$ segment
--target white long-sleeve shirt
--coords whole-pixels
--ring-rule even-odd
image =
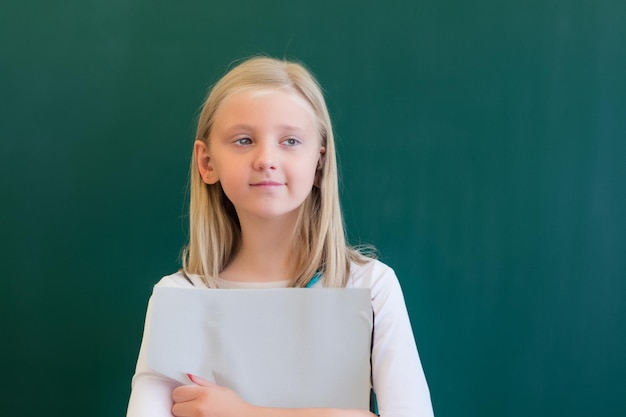
[[[402,292],[396,276],[392,269],[379,261],[373,260],[364,265],[351,264],[347,288],[369,288],[371,292],[372,306],[374,313],[374,326],[372,352],[372,367],[373,389],[377,397],[379,414],[383,417],[432,417],[433,413],[429,391],[419,357]],[[149,302],[143,339],[132,384],[132,390],[126,417],[171,417],[171,392],[180,384],[148,368],[147,357],[151,311],[151,306]],[[207,288],[199,276],[190,276],[191,283],[181,272],[161,278],[156,287],[190,287]],[[287,285],[286,281],[263,283],[243,283],[218,279],[218,287],[223,288],[266,288],[283,287]],[[314,285],[319,288],[323,285],[321,281]]]

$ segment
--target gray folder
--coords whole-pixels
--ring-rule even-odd
[[[277,407],[323,407],[369,409],[370,379],[370,356],[373,316],[369,289],[216,289],[156,287],[152,297],[152,317],[149,332],[148,364],[150,368],[184,384],[190,384],[186,374],[191,373],[234,390],[245,400],[255,405]]]

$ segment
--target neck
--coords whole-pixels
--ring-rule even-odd
[[[262,219],[240,219],[242,234],[242,244],[239,251],[221,274],[222,278],[233,281],[260,282],[292,280],[293,263],[292,265],[293,235],[297,216],[291,219],[270,220]]]

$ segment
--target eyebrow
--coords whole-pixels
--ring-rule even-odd
[[[301,128],[302,127],[286,124],[277,125],[277,129],[281,131],[286,131],[290,133],[299,133],[301,134],[305,132],[305,129]],[[255,131],[255,125],[239,124],[235,124],[225,129],[226,132],[239,131]]]

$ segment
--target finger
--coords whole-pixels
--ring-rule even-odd
[[[196,403],[192,402],[186,402],[182,403],[174,403],[171,409],[171,414],[175,417],[191,417],[200,415],[198,408]]]
[[[200,388],[195,385],[186,385],[184,386],[180,386],[176,388],[172,391],[172,395],[171,395],[173,402],[178,403],[184,402],[191,401],[195,399],[199,396],[200,392]]]
[[[201,386],[210,387],[216,385],[211,382],[197,376],[188,373],[187,375],[190,380],[195,384]]]

